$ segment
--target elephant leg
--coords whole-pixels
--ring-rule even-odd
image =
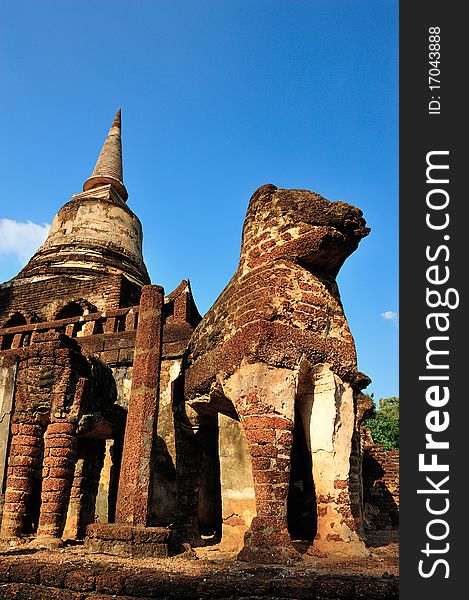
[[[12,436],[7,476],[4,507],[1,534],[6,537],[11,537],[21,536],[27,511],[28,502],[33,491],[35,472],[40,465],[44,431],[43,427],[33,424],[13,424],[12,429]]]
[[[47,537],[60,539],[63,532],[73,479],[76,454],[76,445],[75,426],[71,423],[66,422],[49,424],[45,437],[43,472],[42,500],[37,537]]]
[[[250,560],[258,562],[281,562],[298,558],[297,553],[293,548],[287,526],[287,503],[290,473],[293,423],[292,419],[274,414],[268,415],[244,415],[242,419],[251,456],[254,487],[256,502],[256,515],[252,521],[250,530],[245,534],[245,545],[237,557],[242,560]]]
[[[224,383],[224,391],[233,403],[243,424],[250,453],[256,503],[256,514],[246,535],[244,547],[238,555],[239,560],[262,562],[283,562],[301,558],[292,545],[287,527],[287,501],[289,484],[294,417],[294,409],[296,390],[296,378],[293,370],[274,368],[262,363],[256,364],[244,364]]]
[[[317,365],[314,370],[308,393],[300,399],[299,407],[312,458],[312,472],[316,494],[317,512],[317,531],[311,552],[322,554],[341,554],[355,556],[365,556],[369,554],[364,544],[361,533],[361,521],[357,517],[355,509],[357,502],[355,495],[358,478],[359,462],[351,460],[353,456],[352,442],[354,438],[355,416],[353,390],[349,384],[343,382],[326,365]]]

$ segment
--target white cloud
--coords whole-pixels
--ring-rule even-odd
[[[386,311],[380,314],[383,319],[392,321],[397,326],[399,326],[399,314],[393,311]]]
[[[10,219],[4,218],[0,220],[0,259],[11,257],[17,258],[21,263],[25,263],[35,252],[45,240],[51,225],[45,223],[41,225],[28,221],[23,223]]]

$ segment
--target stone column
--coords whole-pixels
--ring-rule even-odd
[[[98,490],[96,500],[95,515],[97,523],[108,523],[110,520],[110,495],[112,483],[112,476],[114,468],[113,452],[112,452],[115,442],[112,438],[105,440],[105,449],[103,466],[100,473],[98,485]]]
[[[236,408],[242,423],[250,453],[256,505],[256,515],[252,520],[249,531],[245,535],[245,545],[237,557],[242,560],[268,563],[299,559],[300,555],[291,545],[287,525],[287,501],[290,471],[294,408],[297,389],[297,376],[294,371],[282,368],[273,368],[263,363],[246,363],[240,366],[234,374],[223,383],[223,389]]]
[[[74,471],[74,475],[71,489],[67,515],[63,534],[63,538],[68,540],[77,539],[78,537],[78,532],[81,508],[81,501],[83,494],[83,483],[84,459],[80,457],[76,460]]]
[[[3,491],[7,471],[8,459],[8,450],[10,434],[10,425],[13,409],[13,401],[15,389],[17,366],[16,356],[14,360],[9,360],[4,357],[0,357],[0,521],[2,515],[4,498]]]
[[[276,562],[297,557],[290,546],[290,538],[287,527],[287,504],[293,424],[292,420],[276,414],[243,416],[242,420],[252,459],[252,471],[256,501],[256,515],[252,521],[250,530],[245,537],[245,546],[237,557],[243,560],[257,560],[261,562]]]
[[[220,472],[222,503],[222,547],[228,551],[242,550],[244,535],[249,528],[253,518],[256,514],[256,504],[250,452],[242,424],[234,419],[220,413],[218,417],[219,429],[219,442]],[[252,462],[259,466],[259,461],[253,458]],[[270,466],[270,460],[265,462]]]
[[[325,365],[318,365],[313,368],[314,378],[311,389],[312,393],[300,403],[300,412],[312,460],[312,472],[316,494],[317,510],[317,531],[312,551],[327,554],[339,553],[352,556],[365,556],[369,554],[361,538],[360,521],[355,518],[352,509],[351,488],[353,484],[354,469],[351,464],[352,442],[354,432],[355,414],[353,390],[349,383],[344,382]]]
[[[44,446],[43,479],[41,502],[41,509],[37,537],[49,537],[60,538],[64,528],[74,473],[76,450],[75,425],[68,422],[56,422],[49,425],[46,432]]]
[[[164,292],[162,286],[143,286],[139,309],[139,316],[136,337],[131,393],[128,410],[120,477],[116,513],[116,523],[134,526],[147,526],[151,508],[153,483],[154,457],[154,439],[156,434],[159,394],[159,384],[162,342],[162,315]]]
[[[11,429],[12,437],[10,451],[10,456],[7,477],[4,508],[1,531],[3,536],[18,536],[22,533],[23,525],[23,517],[32,490],[35,471],[39,464],[43,440],[43,427],[32,424],[12,424]]]
[[[78,458],[75,465],[73,481],[71,490],[67,516],[63,538],[68,539],[84,539],[87,525],[94,522],[99,480],[104,458],[105,441],[103,439],[81,438],[77,453]]]

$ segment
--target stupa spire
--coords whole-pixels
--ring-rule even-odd
[[[108,183],[114,187],[124,201],[129,197],[123,181],[122,153],[121,132],[121,109],[119,108],[103,146],[93,171],[91,177],[86,180],[83,186],[83,190],[86,191],[98,186]]]

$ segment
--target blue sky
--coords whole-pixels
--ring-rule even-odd
[[[124,175],[130,206],[142,221],[144,230],[144,257],[153,282],[171,292],[183,278],[189,278],[201,313],[207,311],[237,267],[242,225],[250,196],[262,184],[314,190],[331,200],[342,200],[361,207],[372,232],[345,264],[338,278],[345,311],[357,344],[359,367],[374,380],[368,391],[379,397],[398,395],[398,0],[119,0],[88,1],[18,0],[0,4],[0,174],[2,185],[0,205],[0,281],[13,277],[36,249],[56,211],[78,191],[91,172],[118,105],[123,113]]]

